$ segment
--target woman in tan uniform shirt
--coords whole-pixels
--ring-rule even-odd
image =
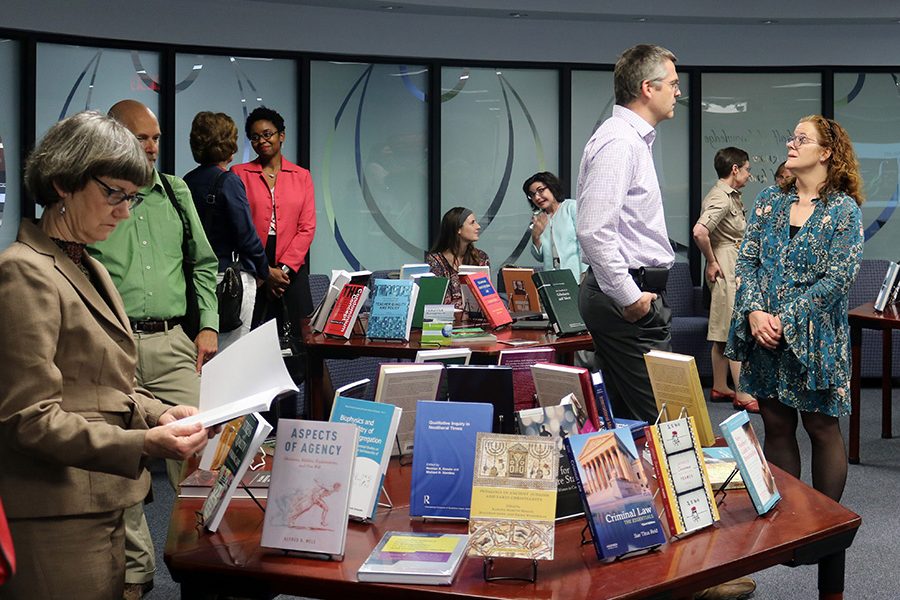
[[[724,355],[736,292],[735,269],[738,251],[746,226],[744,207],[739,190],[745,186],[750,177],[749,155],[744,151],[733,147],[719,149],[715,156],[714,165],[719,179],[703,200],[700,217],[693,229],[694,240],[706,259],[705,277],[712,294],[707,339],[712,342],[713,386],[710,395],[711,401],[731,401],[736,409],[745,409],[751,412],[759,412],[757,401],[751,396],[740,391],[739,382],[740,363],[728,360]],[[726,383],[729,369],[738,390],[731,390]]]

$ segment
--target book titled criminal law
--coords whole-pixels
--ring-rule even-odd
[[[746,411],[740,411],[719,424],[722,434],[730,448],[743,480],[756,510],[759,515],[763,515],[774,507],[781,497],[759,441],[755,434]]]
[[[559,456],[556,441],[547,437],[480,433],[476,437],[475,464],[469,525],[470,544],[469,555],[484,557],[505,557],[538,560],[552,560],[554,555],[558,460]]]
[[[564,442],[565,438],[578,433],[577,419],[572,405],[564,404],[550,407],[540,407],[518,411],[517,416],[519,430],[522,435],[543,437],[553,439],[556,443],[560,455],[557,480],[556,520],[584,515],[584,510],[570,462],[567,457]]]
[[[419,287],[411,280],[376,279],[374,283],[374,295],[366,335],[370,339],[380,339],[408,341],[413,319]]]
[[[459,274],[460,285],[466,285],[493,330],[512,322],[512,317],[487,276],[474,274]]]
[[[512,368],[513,374],[513,389],[515,410],[523,410],[537,406],[537,399],[533,376],[531,370],[532,365],[540,363],[552,363],[555,359],[555,352],[554,348],[538,347],[534,348],[505,350],[500,352],[498,364]]]
[[[323,333],[327,336],[349,339],[360,312],[368,297],[369,291],[368,287],[359,284],[347,283],[341,290],[335,302],[324,326]]]
[[[391,439],[392,455],[407,455],[413,452],[417,403],[422,400],[435,400],[443,374],[443,364],[431,364],[389,363],[380,365],[374,400],[378,403],[384,403],[401,408],[402,412],[396,434],[397,442]]]
[[[360,429],[354,424],[285,419],[278,421],[272,478],[266,508],[260,545],[264,547],[322,554],[338,559],[343,557],[348,523],[350,490]]]
[[[671,535],[675,536],[692,532],[711,525],[720,519],[711,487],[693,417],[686,418],[657,423],[646,428],[647,445],[650,452]]]
[[[657,408],[661,411],[665,408],[662,420],[673,420],[681,418],[682,409],[688,415],[694,417],[696,429],[702,446],[711,446],[716,443],[708,413],[705,396],[700,381],[694,357],[686,355],[656,350],[652,350],[644,356]]]
[[[416,450],[413,456],[409,515],[413,517],[422,517],[446,519],[467,519],[469,515],[472,487],[476,437],[477,433],[490,431],[494,411],[490,404],[429,401],[422,401],[418,403],[416,425]]]
[[[620,429],[568,436],[564,441],[569,459],[573,466],[596,553],[601,560],[611,559],[628,553],[644,551],[666,542],[665,535],[653,502],[653,496],[633,438],[629,432]]]
[[[349,513],[351,517],[365,520],[373,518],[390,459],[390,453],[403,410],[390,404],[379,403],[340,396],[333,405],[330,422],[355,424],[360,430],[354,468],[354,475],[350,490]]]
[[[358,581],[365,582],[392,583],[426,585],[450,585],[464,559],[469,535],[463,534],[420,532],[403,532],[391,531],[386,533],[357,572]]]
[[[230,501],[260,446],[273,427],[257,413],[251,413],[245,417],[229,449],[225,460],[217,473],[215,482],[201,510],[204,525],[210,532],[215,532],[224,515]]]
[[[555,270],[534,272],[533,280],[537,288],[541,303],[548,316],[554,332],[560,335],[565,335],[581,333],[587,329],[579,309],[578,302],[579,288],[574,276],[568,268]]]

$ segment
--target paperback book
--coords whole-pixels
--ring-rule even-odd
[[[560,335],[565,335],[581,333],[587,329],[578,306],[578,285],[571,271],[567,269],[534,272],[533,278],[543,307],[548,315],[553,331]]]
[[[479,433],[476,440],[475,461],[469,528],[470,541],[469,554],[482,557],[506,557],[539,560],[552,560],[554,555],[556,501],[559,452],[555,441],[544,437]]]
[[[469,519],[475,452],[476,433],[490,431],[494,408],[490,404],[425,401],[419,401],[416,423],[417,449],[413,456],[409,516],[448,519]]]
[[[368,297],[369,288],[363,285],[348,283],[341,290],[324,326],[323,333],[327,336],[349,339],[352,333],[360,312]]]
[[[391,439],[392,455],[407,455],[413,452],[414,444],[414,434],[417,404],[421,400],[434,400],[437,396],[443,373],[443,364],[433,364],[388,363],[380,365],[374,400],[378,403],[383,403],[395,406],[402,410],[395,440]]]
[[[759,515],[763,515],[774,507],[781,497],[759,441],[754,432],[747,411],[740,411],[722,422],[720,426],[723,435],[731,450],[755,509]]]
[[[447,349],[427,350],[419,350],[414,360],[415,363],[440,363],[445,366],[453,364],[462,365],[468,365],[470,361],[472,353],[470,349],[466,348],[445,348]],[[436,400],[447,400],[448,398],[446,371],[443,371],[441,377]]]
[[[226,458],[222,466],[217,473],[216,480],[201,510],[202,517],[204,526],[211,532],[215,532],[224,515],[228,505],[237,488],[249,467],[258,449],[272,428],[270,424],[257,413],[251,413],[245,417],[229,450]]]
[[[259,499],[267,498],[269,486],[271,482],[271,461],[266,461],[254,457],[250,466],[241,479],[232,496],[234,498],[246,498],[253,497]],[[218,471],[209,471],[201,469],[197,469],[184,478],[179,485],[178,497],[203,498],[207,497],[217,481]],[[258,467],[255,471],[253,467]]]
[[[663,422],[647,427],[646,437],[666,515],[670,534],[674,536],[692,532],[711,525],[720,519],[711,487],[693,417],[679,419]]]
[[[365,286],[371,274],[371,271],[362,271],[350,272],[343,270],[333,270],[328,290],[322,300],[314,311],[310,321],[315,332],[321,332],[323,331],[334,304],[345,285],[349,283],[359,284]]]
[[[555,359],[555,350],[551,348],[535,347],[536,348],[502,350],[497,364],[510,367],[513,373],[513,389],[515,409],[520,410],[537,407],[537,398],[531,366],[540,363],[552,363]]]
[[[513,388],[512,371],[511,367],[492,365],[447,365],[446,370],[449,400],[456,402],[474,402],[491,404],[494,408],[493,431],[497,433],[516,433],[515,412],[513,398]]]
[[[273,463],[273,476],[266,508],[260,545],[264,547],[322,554],[339,559],[343,557],[348,523],[350,490],[360,429],[354,424],[285,419],[280,419],[277,426],[276,447]]]
[[[408,341],[419,291],[419,287],[411,280],[376,279],[374,285],[374,295],[367,327],[367,337],[371,339],[380,339]]]
[[[425,275],[430,274],[430,266],[426,263],[412,263],[402,265],[400,269],[399,276],[399,280],[408,280],[412,279],[414,275]]]
[[[653,503],[653,497],[633,437],[626,431],[619,429],[568,436],[564,441],[569,459],[573,466],[580,495],[583,503],[595,550],[601,560],[611,559],[629,553],[644,551],[665,543],[665,535]]]
[[[392,583],[423,585],[450,585],[463,561],[469,536],[465,534],[390,531],[386,533],[357,572],[358,581],[365,582]]]
[[[354,475],[350,490],[349,512],[350,516],[357,519],[368,520],[373,519],[390,458],[390,453],[403,409],[392,405],[339,396],[333,407],[330,422],[349,423],[357,426],[360,432],[353,471]]]
[[[715,440],[707,408],[706,400],[700,381],[695,359],[691,356],[668,352],[652,350],[644,356],[657,407],[662,414],[662,420],[680,419],[684,410],[687,415],[694,417],[697,432],[702,446],[714,446]]]
[[[545,437],[554,440],[560,455],[557,476],[556,520],[560,520],[585,514],[570,461],[567,457],[564,442],[565,437],[578,434],[576,417],[572,405],[558,405],[550,407],[540,407],[518,411],[517,416],[520,433],[527,436]]]

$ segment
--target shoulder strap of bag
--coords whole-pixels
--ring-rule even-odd
[[[184,253],[183,255],[186,259],[189,255],[187,252],[187,244],[192,238],[191,229],[184,211],[178,202],[174,191],[165,174],[159,173],[160,179],[167,195],[170,201],[178,214],[182,224],[183,232],[182,248]]]

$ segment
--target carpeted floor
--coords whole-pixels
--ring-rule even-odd
[[[894,495],[900,486],[900,407],[897,402],[898,393],[894,394],[893,428],[897,439],[881,439],[880,407],[881,403],[880,389],[866,388],[862,393],[860,465],[850,465],[848,481],[842,503],[862,516],[863,523],[847,555],[845,599],[900,599],[900,554],[897,548],[900,537],[900,520],[897,513],[898,502]],[[154,590],[145,597],[151,600],[179,598],[179,588],[171,579],[162,558],[169,517],[174,495],[161,468],[154,471],[154,488],[155,502],[147,507],[147,516],[157,549],[157,573]],[[761,600],[798,600],[818,597],[816,567],[791,568],[779,566],[754,574],[758,587],[754,597]],[[733,412],[729,404],[710,404],[710,415],[714,427]],[[801,428],[800,438],[804,469],[802,479],[809,483],[809,444]],[[754,428],[762,438],[764,429],[758,416],[753,416]],[[846,439],[849,419],[843,419],[842,428]]]

